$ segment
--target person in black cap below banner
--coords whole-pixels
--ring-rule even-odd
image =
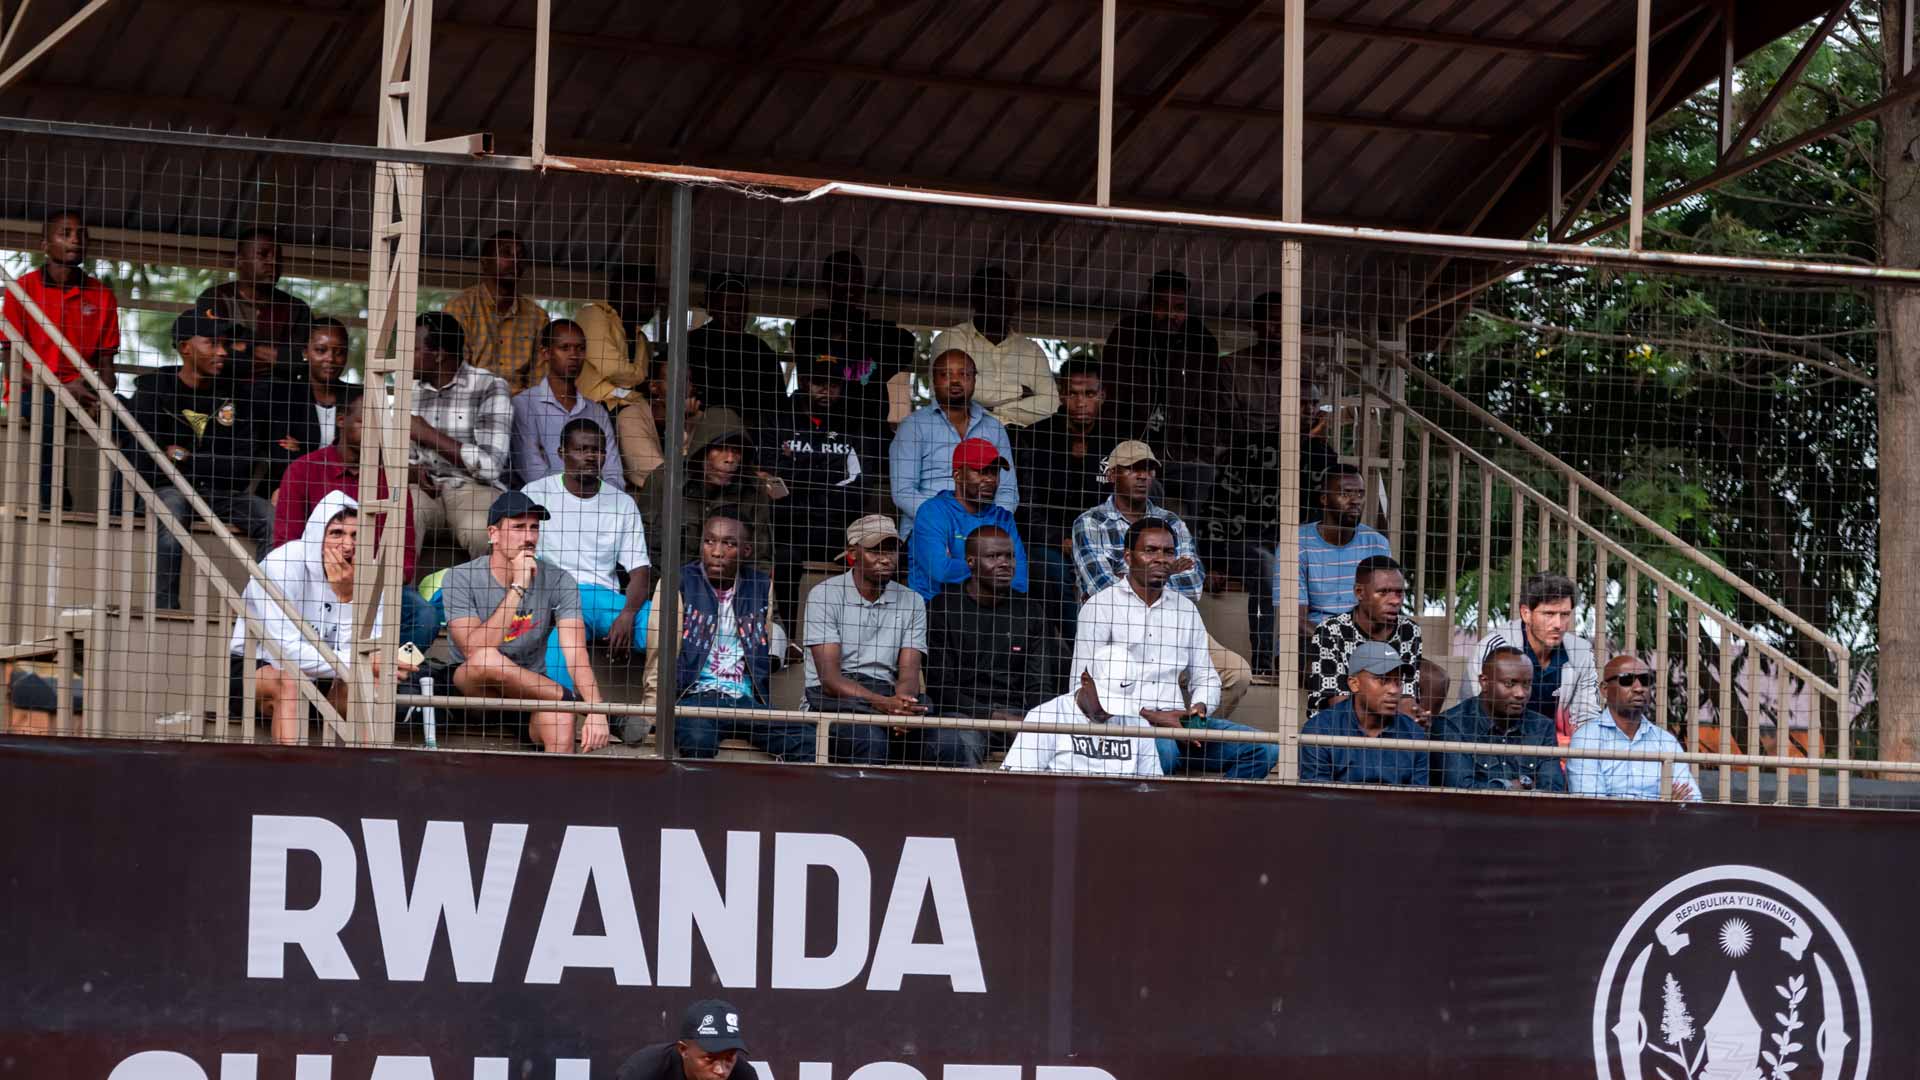
[[[702,1000],[690,1005],[684,1016],[678,1041],[648,1046],[632,1054],[616,1071],[614,1080],[725,1080],[730,1077],[751,1080],[758,1075],[748,1058],[738,1011],[731,1003],[720,1000]]]
[[[542,523],[550,513],[522,492],[510,491],[495,497],[487,517],[488,555],[449,569],[442,588],[453,661],[457,664],[452,680],[459,694],[474,696],[596,703],[603,701],[588,658],[585,627],[577,583],[565,570],[536,556]],[[568,753],[576,743],[576,713],[538,711],[531,714],[528,733],[535,744],[550,753]],[[587,713],[578,727],[578,748],[585,753],[605,747],[610,734],[605,714]],[[573,690],[562,686],[546,669],[548,636],[557,632]]]

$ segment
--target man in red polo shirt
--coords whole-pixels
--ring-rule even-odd
[[[63,211],[47,219],[43,235],[44,266],[17,279],[22,289],[81,356],[87,360],[110,388],[114,384],[113,361],[120,344],[117,301],[111,289],[85,272],[88,231],[78,212]],[[20,332],[29,350],[22,364],[43,365],[94,415],[98,415],[99,399],[54,340],[9,289],[0,312]],[[46,423],[41,434],[40,505],[51,504],[55,424]],[[67,475],[71,477],[92,466],[97,449],[77,433],[68,437]],[[44,399],[44,407],[51,408],[51,394],[36,386],[7,386],[9,401],[17,401],[22,416],[30,418],[37,399]],[[0,338],[0,356],[5,356],[10,343]],[[63,492],[63,501],[71,507],[71,491]],[[22,382],[35,382],[22,369]]]

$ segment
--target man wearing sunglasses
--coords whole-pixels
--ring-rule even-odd
[[[1669,788],[1662,791],[1660,754],[1684,752],[1681,741],[1651,719],[1655,680],[1651,668],[1637,657],[1623,654],[1608,662],[1600,690],[1607,707],[1575,731],[1569,748],[1575,755],[1584,750],[1629,751],[1639,756],[1632,760],[1569,757],[1569,781],[1573,793],[1605,797],[1696,802],[1702,801],[1692,769],[1686,763],[1674,762]]]

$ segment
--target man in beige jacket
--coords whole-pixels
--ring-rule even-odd
[[[637,492],[662,461],[657,419],[648,399],[662,391],[649,385],[654,352],[642,329],[654,308],[655,281],[652,269],[617,263],[607,267],[607,299],[591,301],[579,309],[574,319],[587,338],[586,360],[577,381],[578,391],[588,400],[602,405],[612,414],[622,467],[630,489]],[[690,416],[697,412],[697,404],[689,403]]]

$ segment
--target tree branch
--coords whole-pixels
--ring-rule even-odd
[[[1734,345],[1717,341],[1679,338],[1665,338],[1647,335],[1610,333],[1507,317],[1476,307],[1471,314],[1498,323],[1543,333],[1626,344],[1645,344],[1687,349],[1703,352],[1750,356],[1789,361],[1823,370],[1842,379],[1871,387],[1876,384],[1874,378],[1849,362],[1838,364],[1805,355],[1773,349]],[[1715,323],[1721,320],[1708,318]]]

